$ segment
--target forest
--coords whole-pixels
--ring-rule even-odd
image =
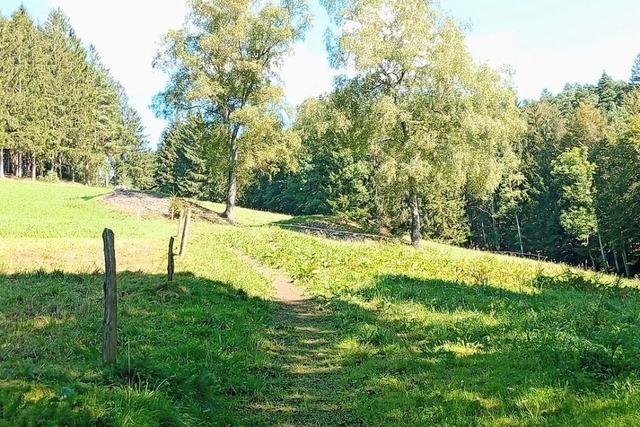
[[[296,1],[253,7],[252,1],[193,2],[189,25],[167,34],[153,66],[170,76],[169,85],[153,100],[156,113],[170,122],[155,152],[150,150],[137,114],[92,48],[81,43],[61,11],[54,11],[43,25],[35,25],[24,9],[0,21],[0,118],[1,174],[75,180],[88,184],[121,185],[183,197],[226,202],[225,216],[233,222],[235,205],[298,215],[327,215],[387,235],[409,235],[416,246],[425,238],[473,248],[535,256],[629,276],[640,271],[640,135],[640,56],[630,59],[630,81],[615,81],[606,72],[593,84],[567,84],[559,94],[546,91],[536,100],[520,100],[509,75],[473,61],[460,26],[427,3],[394,1],[390,15],[373,13],[377,2],[325,0],[324,5],[332,18],[334,31],[328,37],[328,54],[335,67],[351,67],[355,72],[336,78],[333,91],[305,101],[289,112],[276,71],[293,44],[304,37],[310,18],[304,2]]]
[[[127,184],[142,188],[151,187],[150,174],[143,169],[153,167],[153,155],[150,151],[138,113],[130,106],[123,87],[114,80],[92,46],[86,46],[76,35],[68,19],[61,10],[53,10],[42,25],[37,25],[22,6],[10,17],[0,17],[0,166],[0,178],[10,174],[17,177],[41,178],[51,181],[62,179],[93,185]]]

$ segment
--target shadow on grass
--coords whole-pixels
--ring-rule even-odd
[[[134,425],[270,425],[290,422],[296,425],[316,425],[323,420],[328,424],[358,425],[359,421],[347,399],[351,394],[340,388],[340,365],[334,359],[335,333],[330,324],[329,313],[313,302],[290,305],[250,297],[226,283],[208,280],[189,273],[178,274],[174,283],[167,283],[164,276],[127,272],[118,273],[118,362],[113,368],[101,365],[102,275],[35,272],[30,274],[0,275],[0,336],[4,337],[0,346],[0,425],[4,421],[12,425],[36,425],[45,418],[55,425],[120,425],[128,422]]]
[[[120,425],[127,422],[140,425],[238,424],[237,408],[247,402],[263,385],[264,381],[260,373],[269,363],[268,355],[259,348],[269,321],[273,303],[248,296],[225,283],[212,281],[188,274],[178,274],[174,283],[167,283],[164,277],[126,271],[118,275],[119,309],[118,363],[111,369],[101,366],[102,275],[73,275],[56,272],[0,276],[0,298],[2,309],[0,318],[0,419],[15,425],[36,425],[46,418],[54,425]]]
[[[518,293],[486,285],[476,285],[383,274],[370,288],[333,298],[285,304],[250,297],[227,284],[185,274],[178,275],[176,282],[168,285],[162,276],[128,272],[119,275],[119,356],[117,366],[107,369],[100,365],[101,276],[42,273],[0,276],[0,336],[4,337],[0,347],[0,419],[16,425],[35,424],[44,417],[56,424],[120,424],[129,419],[137,425],[423,425],[436,424],[473,425],[482,422],[511,424],[562,423],[574,420],[637,421],[640,388],[633,379],[640,374],[638,347],[640,308],[638,290],[579,289],[570,279],[540,277],[530,293]]]
[[[257,396],[246,419],[257,422],[265,419],[284,425],[474,425],[482,422],[514,424],[567,423],[573,420],[640,421],[640,414],[634,407],[640,400],[638,347],[640,308],[638,290],[574,283],[572,277],[539,277],[530,293],[521,293],[486,285],[470,285],[448,281],[418,279],[402,275],[383,275],[370,287],[356,294],[277,307],[276,326],[268,336],[276,343],[270,354],[288,376],[268,379],[264,395]]]
[[[519,293],[487,285],[472,285],[439,280],[418,279],[402,275],[383,275],[372,286],[356,293],[356,299],[372,307],[368,313],[355,309],[352,303],[337,301],[337,311],[343,314],[342,327],[351,330],[362,350],[353,361],[355,376],[364,380],[368,397],[361,396],[359,406],[361,415],[383,411],[388,422],[469,424],[477,422],[478,416],[493,419],[509,416],[517,423],[546,421],[569,422],[585,410],[600,414],[601,419],[621,414],[639,421],[640,413],[634,407],[640,400],[640,383],[636,380],[640,373],[640,294],[637,289],[603,285],[594,280],[579,282],[571,275],[535,278],[533,292]],[[610,405],[606,399],[628,399],[627,405]],[[375,418],[364,418],[368,422],[375,422]]]
[[[102,198],[106,195],[104,194],[95,194],[97,195],[87,196],[81,196],[76,198],[76,199],[86,201]],[[107,194],[109,194],[108,192]]]

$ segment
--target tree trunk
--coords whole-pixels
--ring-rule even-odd
[[[620,271],[620,266],[619,264],[617,251],[614,248],[613,252],[614,260],[616,271],[619,275]]]
[[[4,168],[4,149],[0,147],[0,179],[1,179],[5,177]]]
[[[418,195],[416,190],[413,187],[410,194],[411,221],[411,242],[414,247],[419,247],[421,243],[421,219],[420,212]]]
[[[18,152],[17,157],[17,163],[16,172],[15,174],[17,178],[22,178],[23,174],[23,160],[22,153],[20,152]]]
[[[237,191],[237,175],[238,153],[237,143],[234,141],[231,146],[230,158],[230,162],[228,174],[228,182],[226,204],[224,215],[229,222],[234,222],[234,211],[236,203]]]
[[[7,172],[11,175],[16,176],[17,162],[17,155],[15,151],[16,150],[10,149],[8,152],[8,157],[7,161],[8,165]]]
[[[91,186],[91,179],[89,175],[89,168],[85,161],[85,163],[83,165],[83,183],[88,186]]]
[[[599,229],[597,233],[598,239],[600,252],[602,260],[602,265],[603,269],[608,270],[608,262],[605,253],[602,241],[601,235]]]
[[[481,228],[484,245],[485,250],[488,246],[487,238],[486,235],[485,230],[484,221],[481,221]]]
[[[621,250],[622,258],[625,272],[625,276],[630,277],[630,274],[628,262],[626,253],[626,249],[623,247]]]
[[[523,254],[524,254],[523,243],[522,237],[520,224],[519,219],[517,213],[515,216],[517,228],[519,242],[520,248],[520,253]]]
[[[492,197],[491,202],[491,217],[493,230],[494,238],[494,249],[498,251],[500,251],[501,247],[500,243],[500,239],[495,218],[495,213],[494,200]]]
[[[588,246],[588,252],[589,258],[591,261],[592,267],[595,272],[597,270],[597,266],[595,262],[595,260],[592,254],[592,252],[590,246]]]
[[[36,181],[37,176],[37,172],[36,159],[37,161],[36,155],[34,152],[32,155],[31,174],[32,181]]]

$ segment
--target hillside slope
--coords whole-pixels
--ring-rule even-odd
[[[178,224],[164,219],[138,219],[113,210],[100,199],[107,190],[73,186],[0,181],[0,424],[27,425],[46,419],[58,424],[149,425],[239,424],[244,425],[546,425],[640,425],[640,295],[637,281],[622,281],[557,265],[492,255],[431,243],[419,250],[397,243],[335,241],[302,234],[276,226],[286,217],[246,210],[239,211],[240,227],[194,222],[187,256],[177,260],[177,282],[165,283],[166,245]],[[120,295],[120,354],[116,368],[100,366],[101,277],[102,259],[100,234],[105,226],[116,232]],[[288,305],[274,300],[271,280],[242,258],[247,256],[290,277],[310,298],[304,305]]]

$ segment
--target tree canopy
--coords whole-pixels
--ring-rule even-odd
[[[106,182],[117,183],[134,183],[143,187],[151,185],[149,171],[133,166],[137,159],[149,155],[146,140],[139,117],[129,104],[123,89],[111,76],[91,46],[86,47],[75,34],[69,21],[60,10],[53,10],[43,25],[36,25],[22,6],[8,19],[0,19],[0,161],[2,174],[7,170],[18,176],[22,176],[27,165],[31,170],[32,179],[45,170],[74,180],[79,179],[86,183]],[[6,149],[9,156],[7,163],[3,159]]]
[[[445,186],[450,193],[466,190],[468,196],[484,200],[497,186],[505,169],[513,164],[512,145],[521,129],[515,93],[500,75],[484,65],[475,65],[467,49],[461,31],[452,20],[441,17],[436,9],[422,0],[364,1],[326,1],[339,30],[333,45],[333,56],[336,63],[351,65],[367,84],[369,108],[366,118],[372,130],[368,150],[377,162],[377,181],[396,205],[402,203],[398,196],[407,199],[411,218],[411,238],[414,245],[420,243],[423,212],[420,205]]]
[[[170,83],[158,99],[159,110],[166,115],[178,118],[198,113],[214,130],[210,134],[212,140],[207,142],[224,148],[229,153],[220,166],[227,170],[226,217],[232,222],[238,187],[238,176],[241,171],[249,174],[256,169],[265,170],[277,163],[286,164],[287,157],[298,142],[295,134],[284,127],[283,109],[284,101],[282,88],[276,77],[276,68],[295,41],[301,38],[307,25],[306,4],[300,0],[284,1],[278,4],[256,0],[192,0],[190,4],[191,12],[183,29],[166,34],[163,48],[156,61],[156,65],[170,74]]]

